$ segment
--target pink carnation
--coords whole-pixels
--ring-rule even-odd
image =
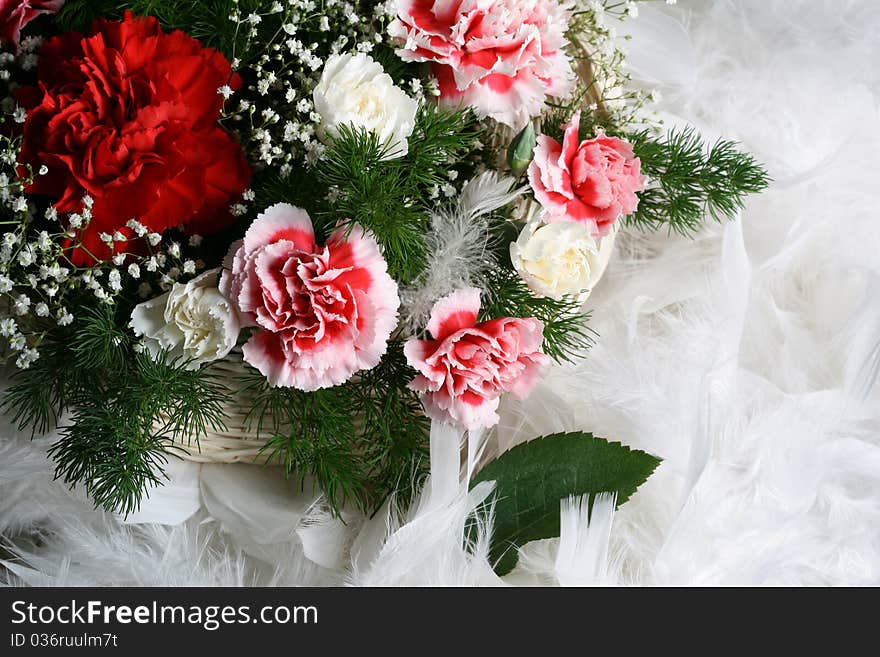
[[[434,340],[409,340],[405,345],[404,350],[408,363],[420,373],[409,386],[419,393],[427,413],[432,419],[462,426],[468,429],[493,426],[500,420],[496,412],[501,394],[508,391],[521,399],[529,394],[550,359],[540,351],[543,340],[543,323],[535,318],[498,318],[477,324],[481,293],[476,288],[464,288],[444,297],[435,304],[427,328]]]
[[[317,246],[311,220],[305,210],[282,203],[270,207],[253,222],[242,240],[232,245],[220,286],[223,293],[237,308],[244,326],[255,326],[260,328],[243,347],[244,360],[259,370],[273,386],[296,388],[309,391],[341,384],[358,371],[376,366],[385,352],[390,335],[396,325],[399,302],[397,286],[388,274],[386,264],[374,239],[360,228],[336,230],[323,247]]]
[[[14,51],[18,51],[21,31],[25,26],[41,14],[58,13],[66,0],[0,0],[0,42]]]
[[[638,208],[637,193],[645,188],[645,179],[640,172],[640,162],[629,143],[620,139],[603,135],[579,142],[579,130],[580,114],[576,112],[565,131],[563,145],[545,135],[538,138],[533,160],[528,169],[528,176],[536,198],[546,211],[546,221],[574,220],[588,224],[596,237],[605,236],[619,216],[631,214]]]
[[[431,62],[439,84],[441,102],[447,106],[469,105],[482,117],[489,117],[515,128],[522,128],[529,118],[542,113],[547,96],[565,97],[574,86],[574,74],[568,57],[565,52],[568,11],[558,0],[397,0],[397,17],[389,27],[389,33],[403,45],[397,54],[406,61]]]

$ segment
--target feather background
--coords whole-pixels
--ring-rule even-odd
[[[563,507],[563,538],[526,545],[517,568],[501,580],[487,562],[492,497],[486,487],[467,492],[452,439],[434,446],[431,483],[411,510],[390,504],[368,522],[352,514],[340,520],[329,517],[318,493],[297,488],[249,466],[181,466],[132,523],[96,511],[80,496],[52,480],[45,439],[29,442],[4,425],[0,447],[0,554],[8,583],[121,585],[300,584],[675,584],[880,584],[880,190],[875,179],[880,166],[880,72],[870,64],[880,60],[880,16],[873,1],[723,0],[642,5],[639,18],[626,24],[634,78],[661,90],[666,123],[692,122],[709,138],[722,134],[737,139],[768,166],[775,182],[767,193],[751,200],[737,222],[709,225],[693,240],[664,234],[619,236],[616,256],[589,301],[600,340],[580,364],[556,368],[526,402],[504,401],[498,439],[484,447],[488,455],[535,435],[584,428],[664,457],[659,470],[616,514],[602,504],[587,524],[582,502],[569,499]],[[467,551],[458,539],[467,515],[476,516],[480,529]]]

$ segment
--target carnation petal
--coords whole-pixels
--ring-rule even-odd
[[[127,234],[122,226],[132,216],[154,233],[179,225],[205,233],[224,229],[232,219],[229,206],[249,183],[250,171],[238,142],[217,123],[221,102],[216,89],[222,84],[239,84],[224,56],[182,32],[164,33],[154,17],[137,17],[126,11],[122,21],[99,19],[88,36],[68,32],[47,40],[42,47],[36,87],[22,88],[17,95],[27,110],[19,161],[33,170],[48,168],[26,191],[50,196],[59,212],[80,212],[85,193],[93,197],[92,219],[77,238],[65,244],[74,265],[91,265],[114,254],[98,237],[101,232]],[[145,248],[139,239],[116,243],[116,250]],[[60,6],[60,2],[31,1],[32,9]]]
[[[166,322],[164,316],[166,304],[169,298],[170,292],[166,293],[137,305],[132,311],[131,319],[129,324],[136,336],[155,338],[161,334],[165,328]]]
[[[580,119],[580,111],[576,111],[565,129],[562,148],[559,158],[558,164],[561,169],[569,170],[580,143],[579,135]]]
[[[426,372],[430,372],[430,366],[426,361],[434,352],[436,348],[436,342],[427,340],[410,339],[404,345],[404,354],[409,365],[424,375]]]
[[[259,248],[281,240],[291,242],[298,249],[311,253],[315,247],[315,238],[312,222],[308,214],[305,210],[286,203],[278,203],[268,208],[257,217],[245,233],[243,244],[246,253],[252,253]]]
[[[508,384],[507,391],[511,393],[514,397],[520,400],[526,399],[540,380],[546,367],[550,365],[550,357],[542,353],[533,353],[527,358],[523,358],[520,362],[524,363],[525,367],[522,372]]]
[[[426,328],[435,340],[442,340],[458,330],[475,326],[477,321],[480,308],[480,290],[472,287],[467,287],[459,289],[437,301],[432,310],[431,316]]]
[[[258,331],[242,346],[243,360],[259,371],[273,387],[292,387],[297,371],[291,367],[284,354],[281,343],[282,337],[277,334],[266,331]]]
[[[397,0],[397,18],[389,25],[389,35],[401,46],[397,52],[404,61],[431,61],[439,82],[440,104],[450,108],[463,103],[474,108],[480,117],[489,117],[515,128],[521,128],[530,117],[538,115],[544,107],[547,95],[565,96],[574,88],[575,76],[564,47],[570,9],[555,0],[512,1],[454,0]]]
[[[453,420],[457,424],[468,430],[474,430],[480,428],[490,428],[496,425],[500,419],[497,412],[500,402],[500,397],[496,396],[492,398],[485,397],[471,392],[466,392],[456,399],[445,412],[447,417]]]

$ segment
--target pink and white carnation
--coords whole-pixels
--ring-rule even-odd
[[[580,112],[572,117],[565,130],[563,144],[546,135],[540,136],[534,152],[534,158],[528,169],[528,177],[536,198],[546,211],[544,220],[548,222],[569,220],[586,223],[595,237],[607,236],[617,218],[634,213],[638,206],[638,192],[645,188],[645,177],[640,174],[641,164],[629,143],[621,139],[600,134],[584,141],[579,140]]]
[[[399,302],[397,285],[387,273],[387,266],[373,237],[357,226],[350,230],[339,228],[322,247],[316,244],[312,222],[306,211],[288,204],[280,203],[270,207],[253,222],[242,240],[232,245],[221,282],[221,289],[240,313],[242,325],[259,328],[243,347],[243,359],[260,371],[272,385],[309,391],[341,384],[358,371],[375,367],[386,351],[389,338],[396,325]]]
[[[565,51],[569,9],[558,0],[397,0],[397,17],[389,26],[389,34],[403,46],[396,52],[406,62],[430,62],[439,85],[441,103],[447,106],[470,106],[482,117],[490,117],[517,130],[543,111],[547,96],[565,97],[572,91],[575,79],[570,60]]]
[[[470,430],[481,427],[492,428],[499,420],[497,412],[500,396],[508,391],[521,400],[531,392],[549,361],[549,357],[540,351],[543,341],[543,323],[535,318],[499,318],[477,323],[480,306],[480,291],[475,288],[463,288],[441,299],[435,304],[427,328],[433,338],[429,340],[410,339],[403,347],[407,362],[420,373],[409,386],[419,394],[428,416],[435,420],[457,425]]]

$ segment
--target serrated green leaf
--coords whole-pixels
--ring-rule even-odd
[[[515,566],[518,558],[517,548],[533,540],[558,537],[560,532],[560,500],[573,495],[592,495],[604,492],[616,492],[618,506],[624,503],[651,474],[661,460],[647,453],[596,437],[589,433],[575,432],[549,435],[518,445],[484,467],[472,481],[472,486],[483,481],[495,481],[497,493],[493,539],[491,554],[497,574],[504,575]]]

